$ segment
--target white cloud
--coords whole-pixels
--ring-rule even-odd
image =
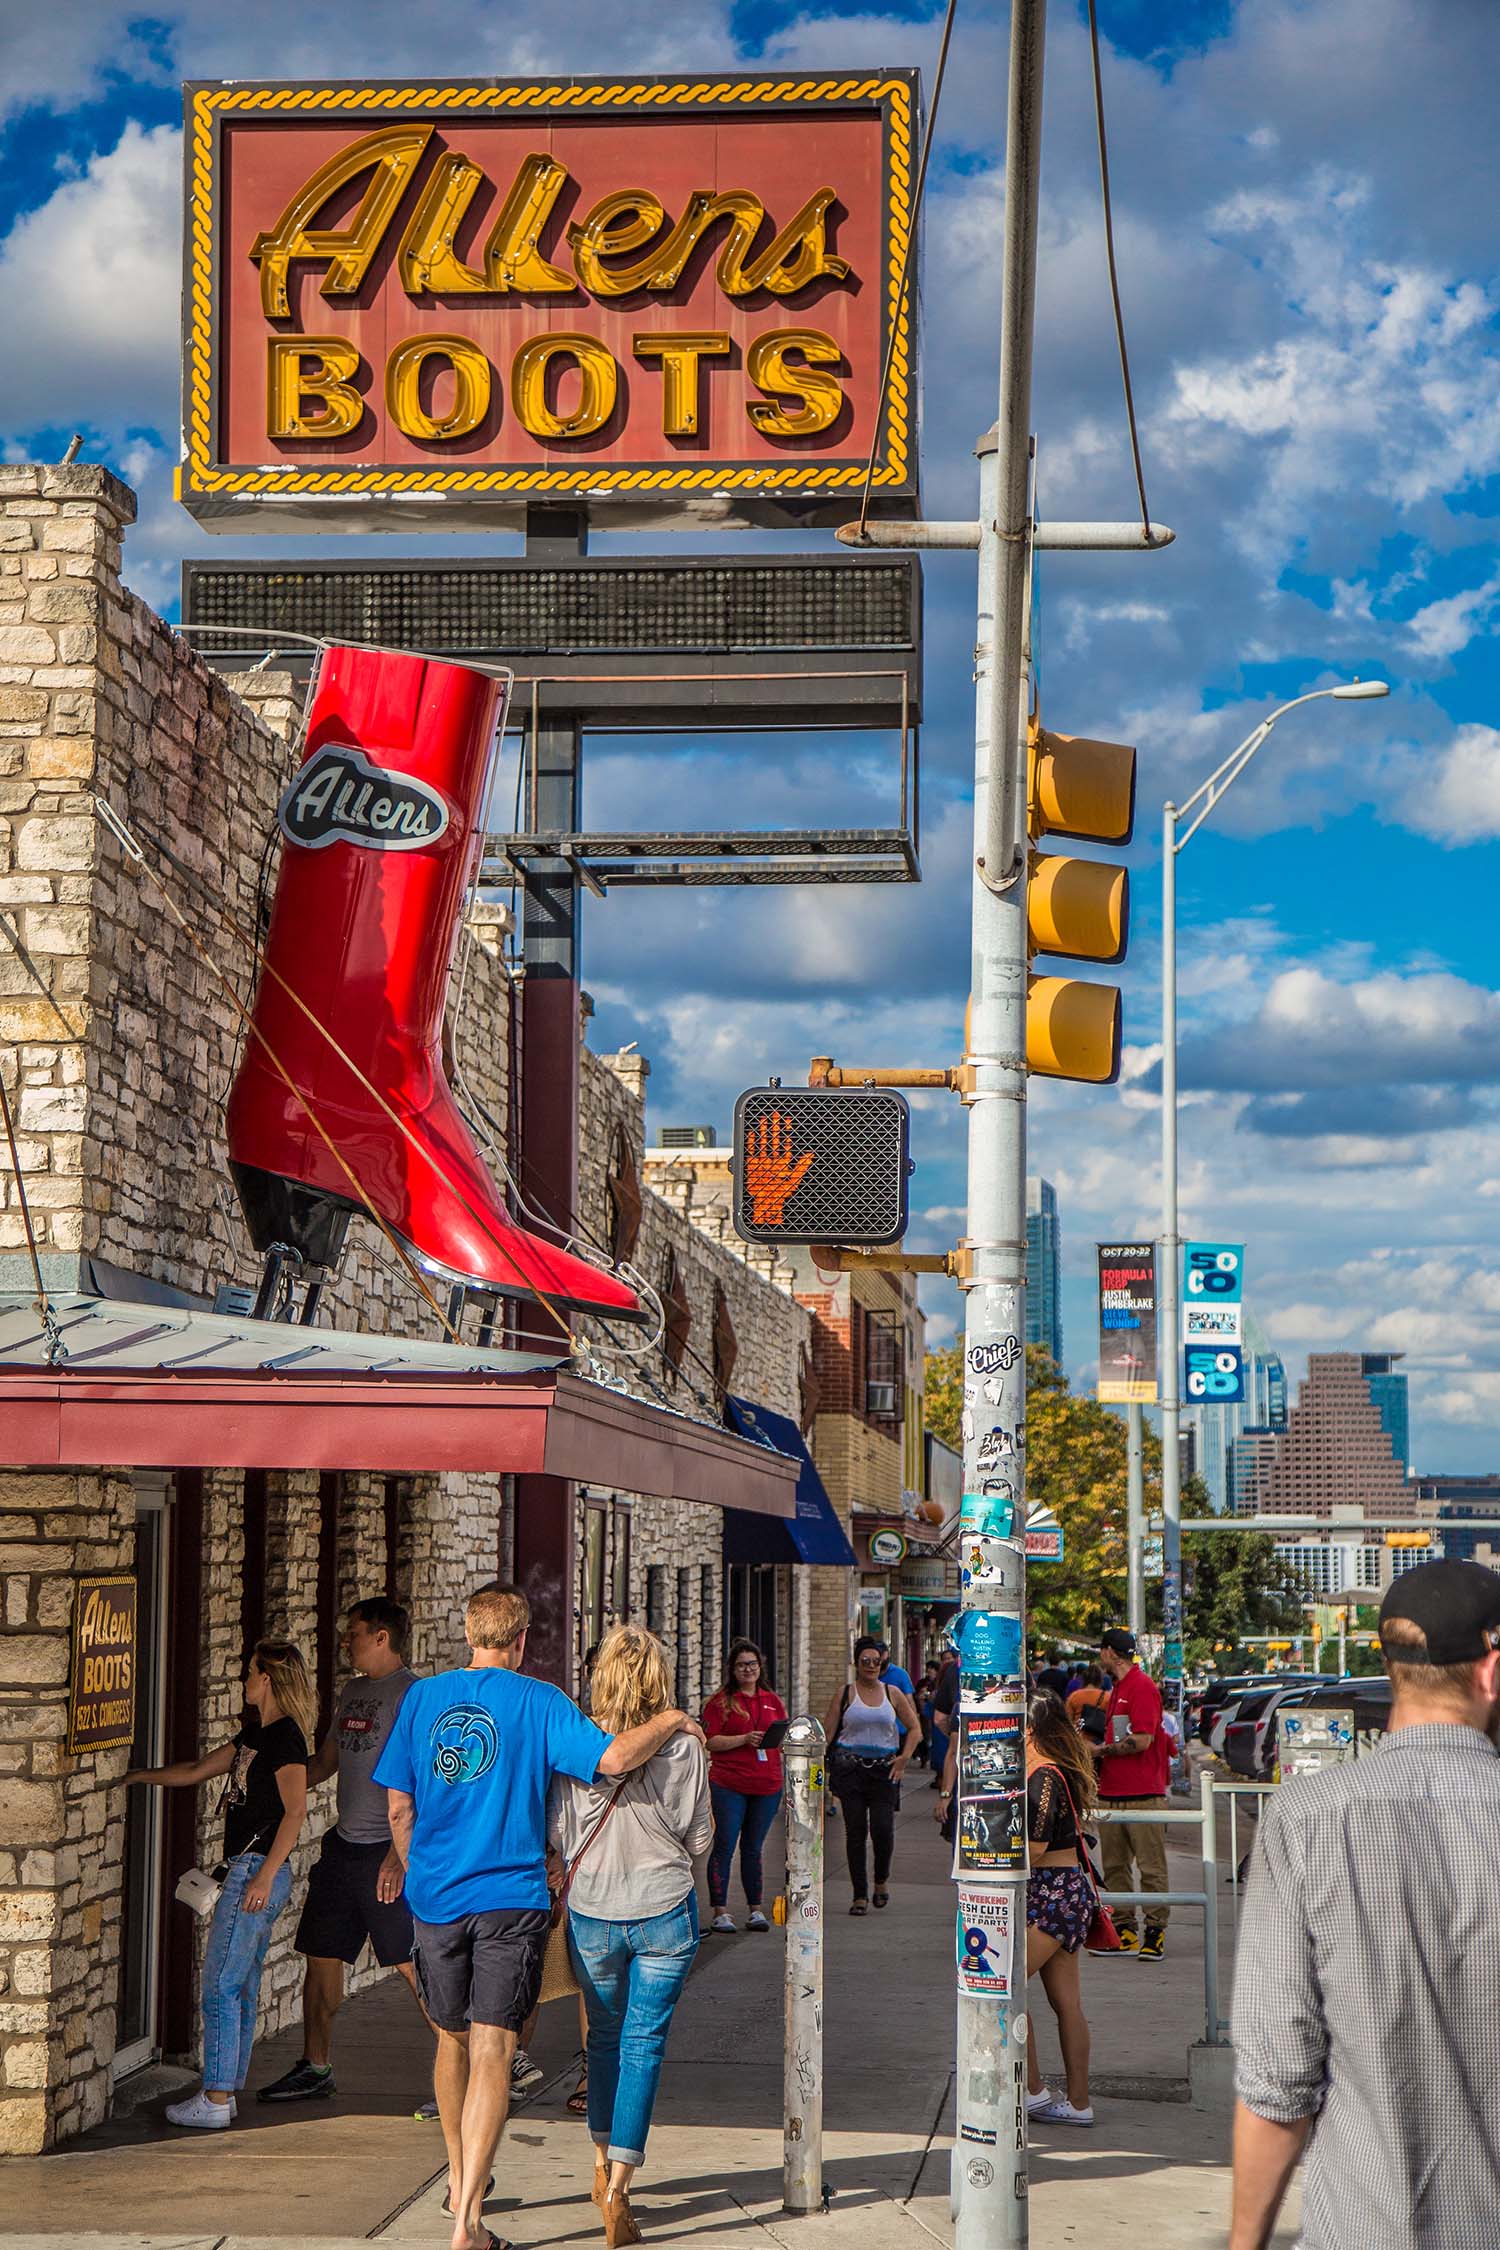
[[[1403,799],[1406,824],[1444,843],[1463,844],[1500,838],[1500,730],[1479,723],[1458,726],[1448,743],[1420,764]]]
[[[47,201],[20,219],[0,247],[0,301],[8,313],[0,328],[0,394],[10,429],[74,425],[118,435],[135,426],[167,431],[175,424],[179,314],[180,134],[168,126],[146,131],[129,122],[115,146],[94,156],[79,176],[65,180]]]

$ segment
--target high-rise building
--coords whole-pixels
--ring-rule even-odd
[[[1409,1485],[1419,1512],[1433,1506],[1441,1527],[1441,1553],[1446,1559],[1492,1561],[1494,1550],[1500,1550],[1500,1531],[1452,1529],[1475,1517],[1489,1523],[1500,1521],[1500,1475],[1486,1473],[1422,1478]]]
[[[1398,1353],[1362,1353],[1361,1370],[1396,1459],[1405,1475],[1410,1467],[1408,1378],[1405,1373],[1396,1371],[1395,1362],[1405,1355]]]
[[[1026,1343],[1043,1345],[1060,1369],[1062,1363],[1062,1336],[1059,1257],[1059,1224],[1056,1192],[1051,1182],[1042,1178],[1027,1178],[1027,1288]]]
[[[1371,1392],[1360,1353],[1310,1354],[1307,1378],[1301,1383],[1273,1464],[1263,1504],[1263,1512],[1330,1517],[1336,1508],[1357,1508],[1367,1521],[1410,1512],[1411,1496],[1387,1426]]]

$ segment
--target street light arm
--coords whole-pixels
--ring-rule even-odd
[[[1379,696],[1388,692],[1382,682],[1346,684],[1305,693],[1282,704],[1255,727],[1245,739],[1173,813],[1174,825],[1203,800],[1201,809],[1187,827],[1176,834],[1174,849],[1180,851],[1251,761],[1281,717],[1292,710],[1314,701],[1328,698],[1347,699],[1352,695]]]

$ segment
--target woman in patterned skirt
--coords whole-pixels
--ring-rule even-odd
[[[1090,2036],[1081,1998],[1079,1960],[1096,1908],[1094,1889],[1081,1863],[1084,1846],[1080,1825],[1095,1801],[1094,1765],[1084,1739],[1055,1696],[1043,1693],[1030,1703],[1027,1737],[1027,1791],[1030,1870],[1027,1894],[1027,1975],[1039,1974],[1057,2022],[1067,2093],[1057,2098],[1043,2083],[1034,2035],[1027,2045],[1030,2116],[1039,2123],[1087,2127],[1094,2123],[1088,2083]]]

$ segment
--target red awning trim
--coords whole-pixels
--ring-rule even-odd
[[[230,1375],[206,1372],[64,1373],[0,1366],[0,1461],[10,1467],[87,1469],[151,1467],[368,1469],[399,1473],[460,1471],[542,1473],[630,1492],[792,1517],[799,1463],[719,1429],[555,1369],[519,1376],[342,1373],[335,1377],[256,1369]]]

